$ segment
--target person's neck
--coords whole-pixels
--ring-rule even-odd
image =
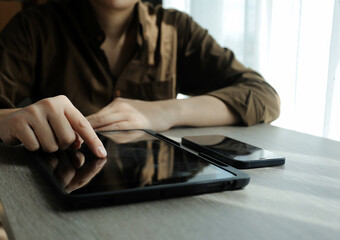
[[[130,8],[124,9],[111,9],[94,1],[90,0],[91,4],[92,5],[97,18],[98,22],[102,29],[105,33],[106,37],[115,40],[119,39],[125,35],[128,30],[131,21],[133,17],[135,5]]]

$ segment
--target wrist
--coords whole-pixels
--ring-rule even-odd
[[[22,108],[11,108],[9,109],[0,109],[0,123],[2,120],[3,119],[9,115],[21,109]]]
[[[162,113],[162,118],[164,122],[167,127],[167,129],[180,125],[181,119],[183,115],[182,113],[181,104],[181,100],[177,99],[168,99],[170,100],[165,100],[161,101],[160,107],[160,111],[158,111]]]

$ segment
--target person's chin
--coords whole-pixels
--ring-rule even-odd
[[[117,9],[117,10],[129,8],[135,5],[138,1],[139,0],[90,0],[94,3],[96,3],[111,9]]]

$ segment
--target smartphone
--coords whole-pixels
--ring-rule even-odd
[[[182,145],[197,152],[201,156],[213,159],[222,163],[241,169],[264,167],[283,165],[285,162],[285,157],[270,151],[262,149],[246,143],[221,135],[207,135],[205,136],[187,136],[182,138]]]

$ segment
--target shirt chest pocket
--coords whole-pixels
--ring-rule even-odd
[[[176,78],[174,73],[165,74],[161,77],[157,70],[155,71],[152,69],[141,71],[142,67],[136,68],[132,68],[130,64],[129,70],[118,82],[116,86],[116,92],[120,92],[117,96],[125,98],[137,99],[142,100],[151,101],[160,100],[171,99],[176,97]]]
[[[129,81],[126,82],[126,88],[122,91],[121,92],[121,97],[131,98],[136,99],[149,101],[162,100],[174,98],[176,97],[175,90],[174,82],[172,78],[162,81],[158,81],[140,82],[140,83]]]

